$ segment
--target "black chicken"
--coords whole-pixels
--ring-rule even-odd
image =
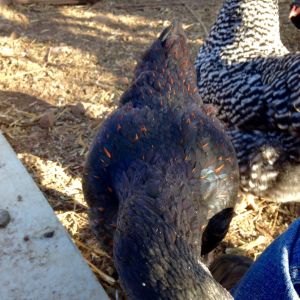
[[[204,254],[214,248],[227,232],[236,201],[238,188],[238,169],[233,147],[216,119],[207,115],[197,91],[193,65],[191,63],[186,38],[180,25],[175,23],[164,31],[145,54],[135,70],[135,78],[128,91],[122,96],[120,107],[104,122],[91,147],[85,168],[83,179],[83,189],[86,201],[90,207],[90,218],[93,227],[104,247],[113,243],[114,261],[122,284],[129,299],[227,299],[231,296],[214,281],[205,265],[201,261],[201,247],[203,235],[202,253]]]
[[[236,285],[237,285],[240,280],[252,265],[253,261],[249,258],[245,256],[231,255],[220,255],[209,267],[211,273],[216,281],[220,283],[222,286],[228,290],[230,290]]]

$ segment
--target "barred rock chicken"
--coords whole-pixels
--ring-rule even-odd
[[[90,208],[90,217],[93,228],[103,246],[113,240],[113,252],[115,265],[123,287],[129,299],[228,299],[232,297],[219,285],[215,282],[201,260],[201,245],[203,254],[214,248],[227,232],[236,200],[238,188],[238,167],[233,147],[216,118],[207,115],[198,94],[193,66],[190,60],[186,38],[179,24],[175,23],[165,30],[144,55],[135,72],[135,78],[128,91],[122,96],[120,106],[102,125],[91,147],[87,160],[83,178],[83,187],[85,198]]]
[[[199,53],[196,62],[196,66],[199,92],[204,102],[214,104],[218,111],[217,116],[226,123],[228,133],[232,136],[239,162],[241,181],[241,187],[246,191],[273,201],[300,201],[300,151],[299,147],[300,131],[300,54],[289,53],[281,42],[279,30],[278,0],[226,0],[214,25]]]

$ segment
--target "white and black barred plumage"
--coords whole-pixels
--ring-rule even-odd
[[[287,133],[270,132],[254,130],[252,131],[243,131],[238,129],[228,130],[237,153],[237,156],[240,168],[241,186],[246,191],[270,200],[284,202],[300,200],[300,139],[296,138],[292,135]]]
[[[279,28],[278,0],[226,0],[217,20],[199,53],[196,62],[196,67],[199,91],[205,103],[213,103],[218,109],[218,117],[225,122],[234,143],[239,160],[242,188],[254,194],[276,201],[295,201],[300,200],[300,82],[300,53],[290,53],[281,42]]]

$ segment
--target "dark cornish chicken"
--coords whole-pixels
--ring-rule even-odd
[[[203,255],[212,249],[220,242],[227,232],[237,197],[239,175],[234,149],[219,123],[214,117],[208,116],[197,91],[194,69],[189,57],[187,41],[181,26],[175,23],[164,31],[145,54],[135,70],[135,78],[127,92],[122,96],[120,106],[102,125],[91,147],[86,163],[83,179],[83,191],[90,210],[91,223],[103,247],[109,249],[113,242],[114,261],[123,287],[129,299],[230,299],[231,297],[211,276],[208,270],[201,260],[201,248]]]

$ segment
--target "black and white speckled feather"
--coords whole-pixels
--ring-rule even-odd
[[[238,189],[238,168],[234,149],[219,123],[216,119],[207,115],[197,92],[194,69],[189,57],[187,42],[181,27],[175,24],[170,28],[166,29],[146,53],[136,69],[135,78],[129,89],[122,97],[120,106],[102,125],[91,147],[87,160],[83,178],[83,192],[91,210],[90,218],[99,240],[113,240],[114,261],[122,284],[129,299],[230,299],[230,295],[215,282],[201,260],[201,252],[206,253],[216,246],[227,232],[232,216]]]
[[[290,179],[296,173],[299,167],[299,155],[292,159],[286,154],[294,151],[295,144],[289,141],[294,139],[299,140],[300,136],[300,53],[289,53],[282,43],[280,37],[279,27],[278,0],[226,0],[217,20],[204,44],[201,48],[196,61],[197,76],[199,92],[204,102],[214,104],[218,110],[218,117],[225,122],[228,128],[236,128],[234,136],[234,143],[238,155],[242,178],[241,183],[243,188],[251,193],[276,200],[291,201],[300,200],[300,177],[298,182],[299,191],[293,191],[292,195],[288,192]],[[258,168],[259,172],[254,175],[250,171],[249,165],[253,164],[252,158],[265,146],[266,150],[270,143],[276,148],[276,152],[279,156],[274,164],[266,162],[262,157],[260,163],[272,166],[274,172],[267,174],[267,168]],[[249,139],[252,141],[251,148],[243,149]],[[255,185],[253,180],[249,180],[254,176],[258,176]],[[256,134],[250,130],[259,130],[262,134]],[[243,157],[246,150],[249,152]],[[257,164],[252,166],[257,169]],[[255,159],[259,162],[259,156]]]
[[[218,106],[219,112],[218,116],[228,124],[249,129],[249,125],[262,129],[277,129],[300,132],[300,82],[298,78],[300,71],[300,54],[290,54],[281,42],[279,31],[278,5],[276,0],[226,0],[217,20],[199,53],[196,62],[199,92],[205,103],[212,103]]]
[[[228,130],[235,148],[238,149],[237,153],[240,169],[241,186],[246,191],[273,201],[284,202],[300,200],[300,190],[299,186],[300,170],[300,140],[289,134],[285,133],[258,131],[252,131]]]

